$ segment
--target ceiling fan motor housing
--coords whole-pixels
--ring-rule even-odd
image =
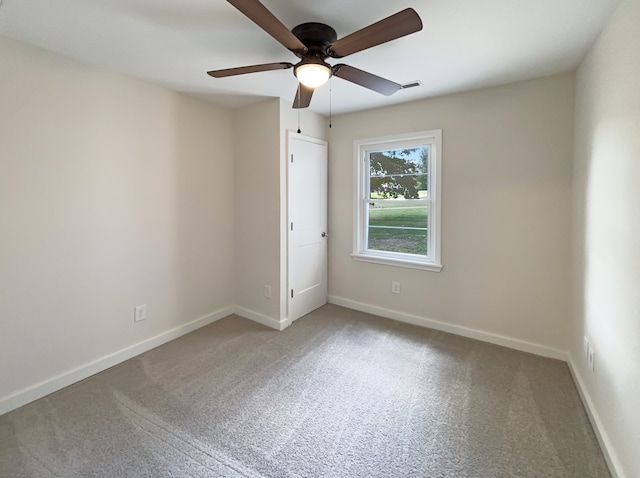
[[[290,31],[308,48],[309,52],[306,54],[300,54],[296,53],[299,57],[304,59],[308,53],[315,53],[323,60],[329,56],[328,49],[332,43],[337,40],[337,34],[333,28],[325,24],[314,22],[299,24]]]

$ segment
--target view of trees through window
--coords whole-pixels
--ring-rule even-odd
[[[370,152],[368,157],[369,169],[368,249],[374,250],[422,255],[427,255],[427,250],[429,187],[429,145],[418,148]]]

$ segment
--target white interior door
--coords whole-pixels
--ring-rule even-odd
[[[288,220],[289,224],[288,241],[288,318],[293,321],[327,303],[327,142],[297,134],[289,134],[288,187]]]

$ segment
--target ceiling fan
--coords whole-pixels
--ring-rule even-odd
[[[305,108],[309,106],[315,88],[324,84],[332,75],[388,96],[399,90],[402,85],[345,64],[330,65],[325,61],[328,57],[340,58],[422,30],[422,22],[415,10],[408,8],[337,40],[335,29],[325,24],[314,22],[300,24],[290,31],[258,0],[226,0],[275,39],[301,59],[298,63],[279,62],[208,71],[209,76],[220,78],[251,73],[292,68],[299,82],[293,108]]]

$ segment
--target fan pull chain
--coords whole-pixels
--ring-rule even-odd
[[[301,92],[301,87],[299,83],[297,92],[298,102],[298,106],[297,110],[298,116],[298,126],[297,133],[299,134],[301,133],[300,122],[300,112]]]

